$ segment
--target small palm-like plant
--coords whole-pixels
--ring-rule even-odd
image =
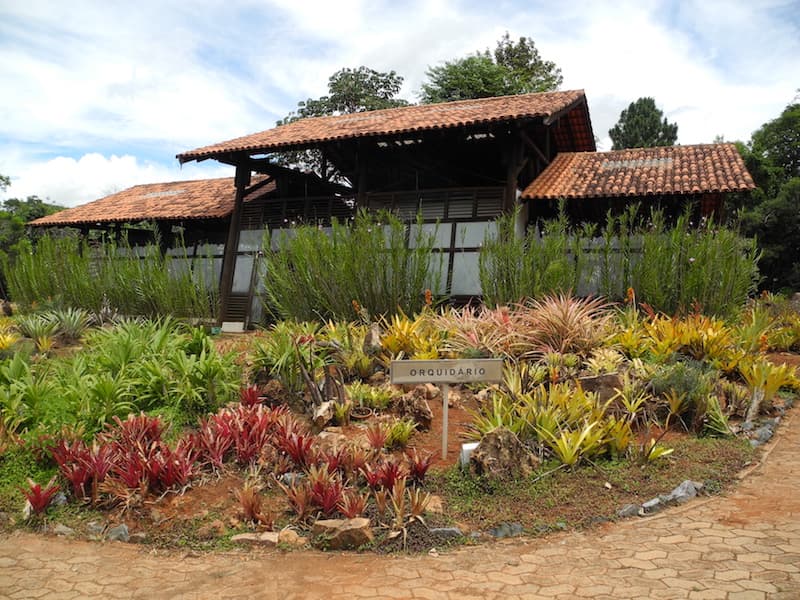
[[[350,519],[360,517],[364,512],[368,498],[368,493],[360,493],[354,490],[346,490],[343,494],[337,506],[338,510],[346,517]]]
[[[53,476],[49,482],[44,487],[28,477],[28,489],[22,488],[21,490],[31,507],[31,515],[37,515],[44,513],[50,504],[53,498],[60,488],[55,482],[57,476]]]
[[[540,432],[544,440],[561,462],[570,467],[576,465],[584,455],[595,453],[603,443],[602,438],[590,436],[597,422],[592,422],[577,430],[566,431],[562,430],[558,436],[545,431]]]
[[[56,323],[58,333],[68,342],[74,342],[79,340],[89,326],[89,313],[83,309],[77,308],[68,308],[66,309],[53,311],[49,316],[52,321]]]
[[[417,423],[412,419],[406,418],[404,419],[396,419],[389,427],[387,438],[385,443],[388,448],[406,448],[411,437],[417,428]]]
[[[751,403],[746,415],[746,422],[752,422],[758,415],[764,401],[771,401],[781,386],[796,385],[797,381],[792,368],[786,365],[777,366],[765,360],[757,360],[740,365],[739,370],[752,394]]]

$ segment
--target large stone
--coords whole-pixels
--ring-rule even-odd
[[[75,530],[62,524],[56,524],[52,529],[52,533],[59,536],[72,536],[75,534]]]
[[[312,527],[312,534],[325,538],[325,544],[329,549],[337,550],[356,549],[372,542],[374,538],[369,519],[365,518],[357,518],[344,520],[317,520]]]
[[[117,541],[128,542],[130,538],[129,529],[125,523],[110,528],[106,534],[106,539],[109,541]]]
[[[617,393],[617,389],[621,389],[623,385],[622,381],[618,373],[610,373],[602,375],[578,378],[577,381],[581,386],[584,391],[597,393],[599,402],[603,403],[615,397]]]
[[[434,416],[426,398],[428,391],[424,385],[419,385],[395,400],[395,411],[402,417],[408,417],[413,419],[417,424],[419,430],[429,430]]]
[[[617,516],[621,518],[626,518],[633,517],[639,515],[640,511],[642,510],[641,505],[635,504],[627,504],[617,511]]]
[[[294,529],[284,529],[279,532],[278,539],[278,543],[294,548],[301,548],[305,546],[308,540],[304,537],[299,535]]]
[[[334,401],[326,401],[314,407],[312,419],[314,426],[318,429],[324,428],[327,424],[333,420],[334,414]]]
[[[673,503],[682,504],[695,497],[697,494],[703,487],[702,483],[689,480],[685,480],[677,486],[668,494],[660,496],[661,501],[665,503]]]
[[[265,532],[263,533],[247,533],[235,535],[230,539],[236,543],[245,543],[259,546],[274,547],[279,543],[279,532]]]
[[[362,350],[367,356],[378,356],[382,351],[382,347],[381,340],[382,334],[380,326],[378,323],[372,323],[364,339]]]
[[[540,465],[540,460],[529,451],[512,431],[502,427],[493,430],[484,435],[477,447],[473,451],[470,457],[470,468],[475,474],[497,479],[504,479],[519,476],[527,476]]]

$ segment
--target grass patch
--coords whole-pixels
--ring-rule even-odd
[[[669,441],[675,452],[667,459],[643,466],[630,461],[606,462],[553,471],[554,464],[545,464],[529,478],[502,482],[493,482],[461,470],[457,467],[431,473],[428,484],[432,492],[444,498],[448,515],[456,521],[468,523],[474,529],[485,530],[504,522],[520,522],[529,533],[537,533],[568,527],[582,528],[598,522],[616,518],[616,511],[626,504],[643,502],[669,491],[686,479],[705,482],[707,491],[715,493],[727,487],[746,463],[752,458],[753,450],[746,440],[685,437]],[[551,475],[536,479],[549,470]]]

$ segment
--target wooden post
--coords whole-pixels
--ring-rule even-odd
[[[220,327],[225,318],[233,285],[235,266],[238,249],[242,207],[246,189],[250,182],[251,172],[249,162],[249,157],[245,156],[240,158],[236,165],[235,182],[236,189],[235,194],[234,207],[230,217],[229,230],[224,249],[222,270],[220,286],[220,311],[218,319]]]
[[[448,408],[449,384],[446,383],[442,385],[442,455],[441,453],[442,459],[446,459],[448,440]]]

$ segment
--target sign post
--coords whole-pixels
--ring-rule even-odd
[[[390,368],[390,380],[392,384],[411,384],[442,383],[442,459],[446,458],[448,431],[448,400],[450,384],[457,383],[484,382],[502,382],[503,359],[448,359],[444,360],[392,360]]]

